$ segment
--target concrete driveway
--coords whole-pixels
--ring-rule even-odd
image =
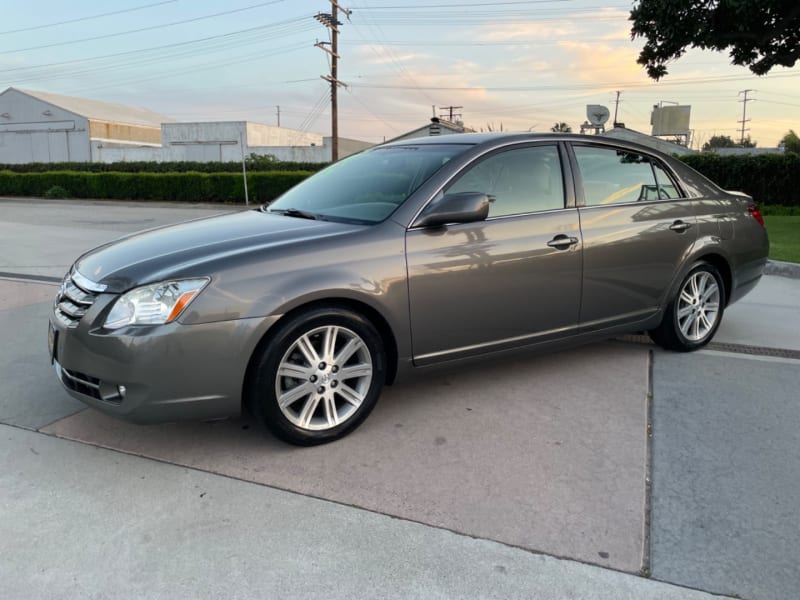
[[[767,276],[750,296],[729,309],[712,349],[688,355],[665,353],[638,339],[605,342],[568,351],[434,373],[389,389],[368,421],[350,437],[322,448],[296,449],[277,442],[246,417],[224,422],[140,427],[116,421],[74,402],[61,389],[46,358],[45,329],[55,284],[81,251],[130,231],[228,210],[221,207],[0,200],[0,328],[5,342],[0,349],[0,451],[6,466],[0,475],[0,578],[12,582],[12,597],[293,597],[702,598],[706,592],[750,598],[791,598],[800,576],[799,526],[794,506],[800,493],[800,408],[796,400],[800,379],[800,280]]]

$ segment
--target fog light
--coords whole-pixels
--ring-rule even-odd
[[[100,400],[113,404],[118,404],[123,401],[126,390],[125,386],[115,384],[111,382],[101,381],[98,386],[98,395]]]

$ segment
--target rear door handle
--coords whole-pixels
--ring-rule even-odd
[[[691,227],[691,224],[680,220],[676,220],[672,225],[670,225],[669,229],[676,232],[681,233],[685,231]]]
[[[561,250],[564,250],[578,243],[578,238],[574,237],[569,237],[560,233],[547,243],[548,246]]]

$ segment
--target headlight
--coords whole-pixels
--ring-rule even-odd
[[[197,279],[168,281],[141,287],[132,290],[124,294],[116,300],[104,323],[104,327],[108,329],[116,329],[130,325],[153,325],[169,323],[178,317],[208,282],[209,278]]]

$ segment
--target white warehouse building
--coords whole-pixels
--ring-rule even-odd
[[[243,121],[181,123],[160,114],[145,109],[35,91],[9,88],[0,94],[0,164],[52,162],[195,161],[201,162],[238,161],[251,154],[271,155],[280,160],[304,162],[329,162],[331,158],[331,138],[319,134]],[[339,138],[339,158],[344,157],[374,145],[363,141]]]
[[[0,164],[40,162],[90,162],[97,159],[92,154],[92,144],[106,142],[131,146],[159,146],[161,141],[161,123],[173,121],[169,117],[144,109],[35,91],[8,88],[0,94]]]
[[[163,123],[161,130],[161,145],[157,147],[135,147],[110,141],[92,141],[94,160],[98,162],[149,161],[164,162],[168,161],[227,162],[240,161],[251,154],[272,155],[276,160],[319,163],[330,162],[332,154],[331,138],[319,134],[244,121],[225,121],[219,122]],[[339,138],[339,159],[374,145],[369,142]]]

